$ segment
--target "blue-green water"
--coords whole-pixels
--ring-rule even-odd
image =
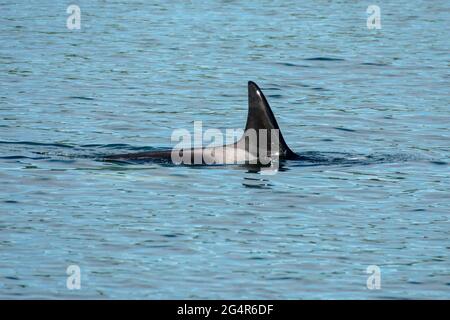
[[[67,1],[4,1],[0,6],[0,298],[295,298],[450,298],[449,90],[450,86],[449,32],[450,6],[448,1],[397,1],[381,4],[381,30],[368,30],[366,24],[368,1],[175,1],[171,2],[129,1],[75,1],[81,8],[81,30],[67,30]],[[316,165],[287,162],[279,173],[269,176],[235,167],[194,168],[153,164],[121,165],[97,161],[99,155],[173,146],[170,137],[173,129],[192,129],[193,121],[202,120],[204,128],[243,128],[247,115],[247,80],[254,80],[263,88],[290,147],[298,153],[312,153],[326,156],[367,157],[381,161],[330,162]],[[81,290],[66,289],[67,267],[74,264],[81,268]],[[381,267],[381,289],[369,290],[366,286],[368,265]]]

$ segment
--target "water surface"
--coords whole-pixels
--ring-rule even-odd
[[[81,30],[66,29],[66,1],[6,1],[0,5],[0,298],[219,298],[286,299],[450,298],[449,181],[449,11],[449,1],[399,1],[381,5],[381,30],[367,30],[366,23],[368,2],[288,1],[177,1],[169,2],[129,1],[75,1],[81,7]],[[270,176],[236,167],[191,167],[151,164],[124,165],[98,161],[101,155],[173,146],[170,137],[173,129],[193,129],[193,121],[203,121],[204,128],[242,128],[247,117],[247,80],[256,81],[266,93],[288,145],[296,152],[323,156],[322,164],[286,163],[278,173]],[[81,268],[81,290],[66,289],[66,267],[75,264]],[[372,264],[381,268],[381,290],[368,290],[366,268]],[[340,161],[351,157],[368,157],[369,161]]]

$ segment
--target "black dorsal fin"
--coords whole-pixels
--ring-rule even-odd
[[[287,145],[281,133],[280,129],[273,113],[262,91],[255,82],[249,81],[248,84],[248,115],[244,135],[241,139],[244,139],[248,130],[253,129],[257,131],[261,129],[267,129],[269,136],[270,134],[270,129],[278,129],[279,139],[279,155],[284,158],[290,158],[296,155]]]

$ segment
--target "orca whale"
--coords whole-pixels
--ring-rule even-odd
[[[236,143],[213,147],[211,147],[159,150],[135,153],[119,154],[106,156],[103,160],[107,161],[122,162],[133,162],[162,161],[171,162],[175,164],[246,164],[271,165],[272,162],[282,160],[292,160],[302,158],[289,148],[284,139],[274,115],[267,100],[262,91],[255,82],[248,81],[248,113],[246,125],[242,136]]]

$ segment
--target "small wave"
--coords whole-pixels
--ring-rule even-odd
[[[73,148],[74,146],[66,144],[58,143],[44,143],[25,141],[19,141],[15,142],[9,141],[0,141],[0,144],[20,145],[39,146],[48,146],[62,148]]]
[[[355,132],[357,131],[352,129],[341,127],[334,127],[334,129],[348,132]]]
[[[286,62],[281,62],[276,64],[289,67],[291,67],[308,68],[310,68],[310,66],[306,65],[292,63]]]
[[[319,152],[314,151],[310,152],[299,153],[299,159],[293,161],[292,165],[293,167],[302,166],[320,166],[339,165],[343,166],[360,165],[367,165],[385,163],[389,163],[404,162],[412,160],[418,160],[418,158],[407,154],[372,154],[368,155],[333,152]]]
[[[340,58],[324,57],[315,57],[311,58],[307,58],[303,60],[310,61],[345,61],[345,59]]]
[[[1,156],[0,159],[9,160],[18,160],[25,159],[36,160],[40,160],[51,159],[48,157],[37,157],[19,156]]]
[[[446,165],[444,166],[448,165],[448,163],[444,161],[434,160],[430,161],[430,163],[437,165]]]
[[[71,96],[67,98],[72,99],[76,99],[83,100],[87,100],[91,101],[96,99],[89,97],[75,96]]]
[[[361,63],[361,65],[374,66],[388,66],[388,64],[382,63],[375,63],[368,62],[364,63]]]

